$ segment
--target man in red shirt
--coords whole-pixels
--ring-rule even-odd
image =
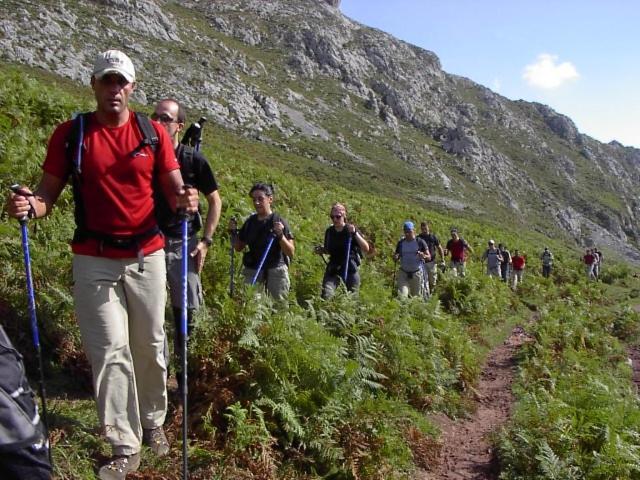
[[[517,285],[523,281],[523,274],[526,263],[526,258],[522,255],[520,255],[519,250],[515,250],[512,259],[513,278],[512,279],[512,288],[514,291],[517,289]]]
[[[585,272],[588,280],[596,280],[594,271],[594,267],[596,263],[596,256],[593,254],[591,249],[587,249],[583,257],[583,261],[585,265]]]
[[[462,238],[460,237],[456,228],[451,229],[451,238],[447,243],[444,251],[445,255],[451,254],[451,262],[450,267],[455,277],[459,274],[463,278],[465,275],[466,252],[473,254],[473,250],[467,242]]]
[[[8,213],[14,218],[38,218],[49,214],[71,174],[81,181],[74,182],[77,228],[72,242],[75,309],[84,349],[91,364],[99,417],[106,436],[113,449],[113,456],[98,472],[100,479],[122,479],[139,467],[141,443],[148,444],[158,456],[168,453],[168,444],[162,428],[167,409],[166,368],[163,354],[164,340],[164,310],[166,302],[164,240],[157,227],[154,212],[153,183],[156,178],[172,209],[183,209],[190,213],[197,211],[197,190],[185,189],[170,138],[160,124],[152,123],[158,141],[155,149],[142,143],[144,137],[141,126],[128,106],[129,98],[135,87],[135,71],[131,60],[121,51],[109,50],[97,56],[90,81],[98,107],[87,118],[81,147],[81,166],[73,167],[65,145],[72,129],[72,121],[58,126],[50,139],[41,180],[33,195],[26,186],[17,194],[12,194],[8,203]]]

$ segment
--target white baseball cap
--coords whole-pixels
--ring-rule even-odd
[[[120,75],[126,79],[129,83],[135,82],[135,70],[131,59],[125,54],[118,50],[108,50],[98,55],[95,60],[92,75],[99,79],[105,75],[111,73],[115,73]]]

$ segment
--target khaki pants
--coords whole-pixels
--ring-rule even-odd
[[[266,290],[271,297],[277,300],[286,300],[290,287],[290,282],[287,265],[285,264],[272,268],[266,270],[262,269],[256,281],[256,284],[266,284]],[[243,270],[243,274],[246,284],[250,284],[257,270],[244,267]]]
[[[166,265],[167,271],[167,279],[172,307],[182,308],[182,239],[177,239],[166,237],[165,242]],[[197,272],[197,267],[195,262],[195,258],[189,255],[187,263],[187,309],[199,309],[203,303],[203,294],[200,276]],[[199,241],[195,235],[188,239],[188,254],[194,250]]]
[[[451,261],[450,265],[450,269],[453,276],[458,276],[464,277],[465,275],[465,262],[463,261]]]
[[[437,282],[437,277],[438,271],[436,259],[425,263],[425,268],[428,275],[429,285],[432,291]]]
[[[522,283],[524,270],[518,270],[514,269],[513,271],[512,269],[512,289],[515,291],[517,288],[518,283]]]
[[[142,430],[164,425],[167,406],[166,383],[166,366],[163,354],[165,334],[163,326],[166,294],[165,252],[160,250],[145,257],[143,274],[139,272],[137,258],[116,259],[79,255],[74,256],[73,265],[75,308],[84,349],[91,365],[99,419],[115,455],[130,455],[141,450]]]
[[[409,296],[421,296],[423,292],[423,278],[422,270],[420,269],[414,272],[408,273],[399,268],[397,278],[397,289],[398,297],[405,298]]]

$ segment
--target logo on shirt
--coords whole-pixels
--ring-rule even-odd
[[[149,157],[149,156],[146,152],[138,151],[139,152],[135,152],[133,156],[136,157]]]

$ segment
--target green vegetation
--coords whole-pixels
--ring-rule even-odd
[[[640,315],[635,309],[622,303],[635,304],[633,299],[618,297],[614,288],[580,282],[576,285],[565,285],[545,300],[545,307],[529,330],[533,338],[520,352],[520,377],[516,391],[519,399],[509,427],[499,438],[500,457],[503,468],[501,479],[591,479],[636,478],[640,475],[640,405],[635,387],[631,385],[631,371],[622,341],[636,344],[638,340]],[[627,282],[632,280],[614,267],[612,276]]]
[[[513,230],[424,210],[419,204],[408,205],[392,187],[397,178],[382,170],[376,180],[327,166],[274,146],[250,141],[224,129],[207,126],[204,151],[216,171],[224,203],[223,219],[203,275],[207,306],[199,314],[190,350],[190,459],[192,478],[369,479],[409,479],[417,466],[427,467],[437,448],[438,431],[427,419],[431,411],[463,416],[469,407],[470,388],[476,381],[485,355],[517,323],[523,324],[532,315],[525,305],[538,305],[539,320],[529,327],[536,341],[523,350],[519,402],[512,426],[499,441],[506,478],[596,478],[633,478],[640,415],[629,385],[629,373],[618,339],[636,335],[637,314],[625,308],[612,318],[602,287],[580,281],[578,254],[551,242],[558,264],[553,281],[529,274],[518,297],[501,283],[484,277],[480,261],[471,261],[468,278],[441,277],[437,297],[427,303],[416,299],[402,302],[392,298],[393,261],[390,256],[405,219],[428,219],[443,241],[450,226],[455,224],[480,255],[489,237],[529,253],[531,273],[544,238],[534,232]],[[70,255],[67,244],[74,230],[70,191],[65,191],[52,215],[29,226],[39,316],[50,382],[52,433],[57,478],[87,478],[108,450],[100,434],[89,388],[90,376],[81,351],[70,292]],[[292,295],[285,309],[242,289],[234,299],[228,297],[229,245],[223,229],[230,216],[246,217],[252,210],[246,193],[255,180],[273,181],[276,186],[275,210],[288,220],[296,236],[297,251],[292,268]],[[92,102],[62,86],[52,87],[24,69],[0,68],[0,191],[17,182],[33,186],[39,177],[47,139],[56,124],[75,111],[91,109]],[[323,265],[311,248],[322,239],[330,205],[337,199],[347,204],[350,215],[373,244],[377,254],[363,263],[363,289],[357,298],[342,292],[329,302],[318,298]],[[30,373],[34,371],[28,331],[18,224],[7,219],[1,223],[0,310],[6,313],[3,323],[27,357]],[[174,447],[169,458],[158,461],[145,449],[143,467],[145,475],[175,477],[180,468],[180,415],[177,398],[172,398],[167,426]],[[607,278],[611,291],[631,304],[635,298],[628,270],[612,269]],[[596,466],[612,476],[580,476]]]

